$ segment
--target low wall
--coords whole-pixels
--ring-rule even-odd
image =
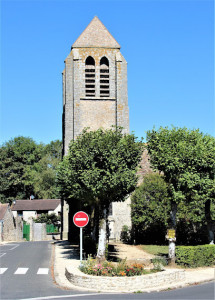
[[[131,292],[159,286],[166,284],[175,283],[185,280],[185,274],[184,270],[167,270],[153,274],[137,276],[127,277],[111,277],[95,276],[82,273],[79,269],[74,271],[74,269],[66,266],[65,273],[66,277],[70,282],[76,286],[86,288],[92,289],[93,288],[99,291],[100,289],[108,291],[113,291],[117,292],[121,291],[127,292]]]

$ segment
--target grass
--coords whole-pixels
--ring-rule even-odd
[[[166,255],[164,256],[168,255],[168,251],[169,247],[168,246],[150,245],[140,245],[139,247],[146,252],[147,252],[154,255],[159,256]]]

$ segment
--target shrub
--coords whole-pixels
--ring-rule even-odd
[[[176,249],[176,263],[183,266],[188,267],[194,268],[195,267],[207,266],[214,265],[215,263],[215,245],[202,245],[198,246],[177,246]]]
[[[127,225],[123,225],[122,228],[120,239],[125,243],[130,243],[131,239],[131,232],[128,226]]]
[[[163,267],[167,265],[167,262],[165,258],[161,257],[156,257],[152,259],[152,262],[154,266],[154,270],[161,271],[165,268]]]
[[[42,213],[41,216],[37,217],[38,218],[33,218],[33,220],[35,223],[39,223],[54,224],[56,226],[58,225],[61,219],[59,215],[58,217],[55,213],[48,214]]]

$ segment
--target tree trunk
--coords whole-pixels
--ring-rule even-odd
[[[210,244],[214,244],[214,222],[211,217],[211,207],[210,209],[211,204],[211,200],[207,200],[205,203],[205,216],[207,224],[208,236],[209,242]]]
[[[175,264],[175,258],[176,260],[175,255],[175,239],[170,239],[169,242],[169,256],[168,254],[169,260],[169,265],[174,266]]]
[[[176,238],[171,238],[173,239],[169,239],[169,265],[174,266],[175,264],[175,259],[176,261],[175,254],[175,246]],[[176,203],[172,201],[171,204],[171,211],[170,215],[171,219],[171,227],[175,229],[176,231],[176,217],[177,209],[177,205]]]
[[[92,237],[95,242],[98,243],[99,229],[99,208],[97,204],[94,205],[93,221],[93,232]]]
[[[99,241],[98,245],[97,258],[99,262],[105,260],[106,241],[107,232],[106,229],[106,209],[104,209],[103,212],[103,218],[100,220],[99,225]]]

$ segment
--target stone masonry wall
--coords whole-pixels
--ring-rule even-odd
[[[82,273],[79,269],[74,272],[74,269],[67,267],[65,273],[68,280],[73,284],[79,287],[98,289],[98,292],[101,288],[103,291],[130,292],[139,291],[144,289],[149,288],[160,286],[163,284],[168,284],[177,282],[185,280],[185,274],[184,270],[167,270],[153,274],[147,275],[127,277],[115,277],[95,276]]]
[[[13,217],[13,216],[12,212],[8,209],[5,214],[3,222],[3,235],[2,237],[3,241],[15,241],[16,239],[15,221]]]
[[[115,105],[115,101],[101,100],[100,101],[96,100],[81,100],[80,103],[80,128],[81,132],[84,128],[88,127],[92,130],[96,130],[99,128],[111,128],[112,125],[115,125],[116,121]]]
[[[124,128],[124,132],[129,132],[129,118],[128,109],[127,86],[127,63],[121,54],[119,49],[103,48],[82,48],[78,49],[73,49],[65,61],[65,69],[63,73],[63,107],[64,105],[63,122],[64,154],[67,154],[68,150],[69,142],[82,132],[84,128],[89,127],[92,131],[102,127],[105,129],[110,128],[114,125],[120,126]],[[93,56],[95,63],[95,72],[96,76],[95,81],[95,97],[85,97],[85,62],[87,57]],[[105,56],[109,62],[109,87],[110,93],[109,97],[100,97],[99,91],[100,87],[100,59]]]

